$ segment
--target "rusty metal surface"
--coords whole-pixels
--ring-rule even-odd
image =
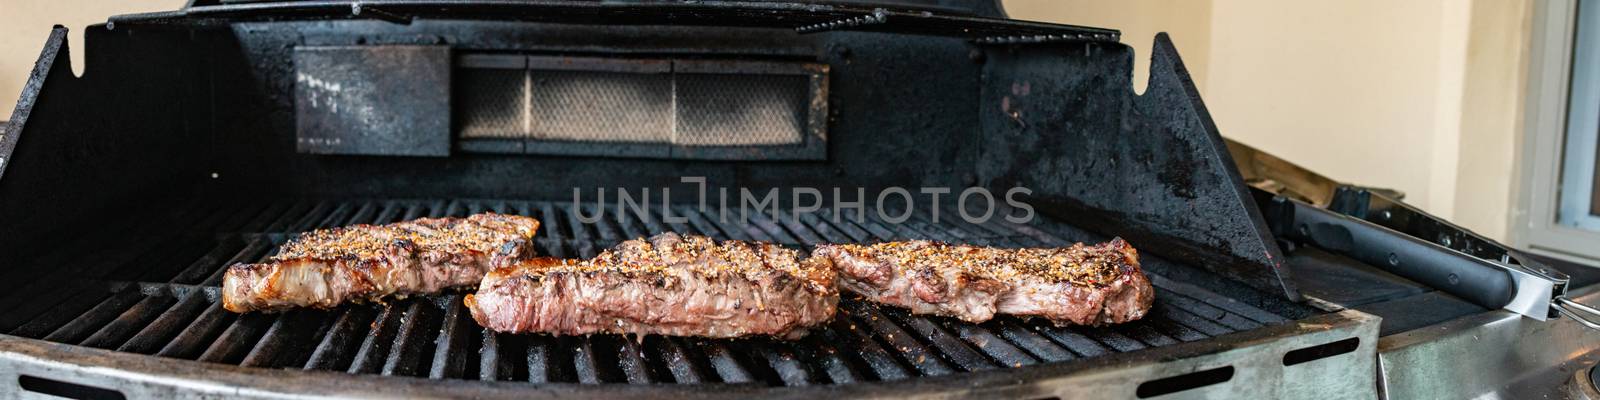
[[[297,47],[294,52],[295,84],[296,148],[300,153],[322,154],[405,156],[448,156],[450,149],[451,126],[450,122],[451,54],[448,46],[385,45],[381,46],[316,47]]]

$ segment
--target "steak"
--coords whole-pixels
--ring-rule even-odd
[[[991,319],[996,313],[1045,318],[1059,325],[1096,325],[1129,322],[1143,317],[1152,305],[1154,294],[1151,284],[1141,271],[1136,250],[1122,239],[1118,238],[1092,247],[1081,243],[1065,248],[1004,249],[921,241],[890,242],[870,245],[819,245],[811,256],[837,269],[841,287],[876,302],[906,308],[916,314],[945,315],[976,323]]]
[[[531,239],[541,224],[534,218],[483,212],[464,218],[426,218],[384,225],[358,225],[307,232],[283,244],[276,254],[261,263],[232,265],[226,273],[223,282],[223,306],[232,312],[275,311],[296,307],[329,308],[347,301],[378,300],[385,296],[432,293],[451,287],[476,284],[492,268],[532,255]]]
[[[589,260],[531,259],[487,273],[476,294],[467,296],[465,302],[478,324],[498,332],[536,332],[567,335],[599,333],[648,334],[717,338],[768,335],[792,340],[804,336],[806,328],[832,319],[838,302],[833,270],[800,260],[797,251],[768,243],[735,241],[718,242],[703,236],[664,233],[650,238],[627,240]]]

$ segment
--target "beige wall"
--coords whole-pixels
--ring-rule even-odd
[[[1204,91],[1208,74],[1208,63],[1211,44],[1211,2],[1207,0],[1140,0],[1118,1],[1096,0],[1006,0],[1003,4],[1008,14],[1014,18],[1119,29],[1122,33],[1122,41],[1134,49],[1136,56],[1134,78],[1134,88],[1142,94],[1148,77],[1149,55],[1156,33],[1168,31],[1197,85]]]
[[[1196,72],[1196,81],[1223,135],[1237,139],[1343,181],[1400,189],[1408,194],[1408,201],[1492,237],[1505,239],[1520,106],[1529,0],[1348,0],[1332,2],[1264,0],[1136,0],[1115,2],[1042,0],[1010,0],[1005,3],[1012,18],[1122,28],[1124,41],[1146,55],[1154,31],[1170,31],[1186,63]]]
[[[53,26],[59,24],[70,28],[69,44],[75,71],[81,73],[83,28],[92,24],[103,23],[108,16],[127,13],[169,10],[177,9],[184,4],[185,0],[0,0],[0,120],[8,119],[15,106],[15,102]]]

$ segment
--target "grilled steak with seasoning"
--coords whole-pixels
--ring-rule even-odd
[[[478,324],[499,332],[536,332],[571,335],[598,333],[649,334],[719,338],[765,335],[791,339],[802,337],[808,327],[823,323],[833,317],[838,301],[833,270],[800,260],[797,251],[767,243],[734,241],[717,242],[706,237],[665,233],[649,238],[626,241],[590,260],[532,259],[488,273],[476,293],[465,300]]]
[[[1136,250],[1119,238],[1093,247],[1079,243],[1067,248],[1002,249],[921,241],[892,242],[869,245],[820,245],[811,256],[837,269],[842,287],[877,302],[907,308],[914,313],[945,315],[976,323],[988,320],[996,313],[1047,318],[1058,325],[1095,325],[1133,321],[1143,317],[1152,305],[1154,294],[1149,280],[1141,271]]]
[[[488,270],[532,255],[531,239],[541,224],[536,219],[520,216],[484,213],[462,218],[427,218],[384,225],[358,225],[307,232],[285,243],[276,254],[262,263],[232,265],[225,275],[223,285],[223,306],[232,312],[273,311],[296,307],[328,308],[351,300],[376,300],[389,295],[435,293],[445,288],[477,284]]]

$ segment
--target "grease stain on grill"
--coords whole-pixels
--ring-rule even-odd
[[[742,383],[772,386],[796,386],[894,380],[1078,360],[1198,340],[1290,320],[1148,270],[1157,290],[1157,307],[1141,322],[1113,327],[1057,327],[1043,321],[1004,317],[979,325],[948,318],[917,316],[892,307],[880,307],[845,296],[837,318],[798,341],[786,342],[763,338],[724,340],[660,337],[512,335],[489,332],[477,326],[459,303],[462,292],[343,306],[329,311],[302,310],[279,314],[232,314],[221,309],[214,294],[227,264],[262,260],[294,233],[316,228],[442,216],[460,216],[488,210],[522,214],[548,221],[535,244],[541,253],[561,257],[588,257],[621,239],[669,230],[705,235],[720,239],[767,240],[800,249],[819,242],[932,239],[1008,247],[1050,245],[1097,238],[1002,222],[979,225],[944,218],[937,224],[921,213],[905,224],[890,224],[868,215],[826,213],[797,221],[760,219],[745,227],[686,207],[674,207],[671,214],[688,216],[688,222],[663,222],[664,210],[654,204],[642,214],[628,213],[593,224],[577,224],[571,203],[506,200],[375,200],[299,201],[195,207],[173,220],[194,221],[186,232],[112,244],[113,250],[92,255],[61,254],[58,263],[90,261],[80,275],[101,278],[83,281],[71,274],[58,274],[41,283],[66,290],[17,292],[0,301],[29,306],[0,313],[11,324],[0,330],[17,335],[129,352],[267,368],[288,368],[448,379],[596,384],[647,383],[675,384]],[[1336,355],[1345,341],[1288,352],[1285,365]],[[107,230],[132,233],[155,221],[132,219]],[[28,295],[31,302],[18,302],[9,297]],[[1162,261],[1162,268],[1189,268]]]

